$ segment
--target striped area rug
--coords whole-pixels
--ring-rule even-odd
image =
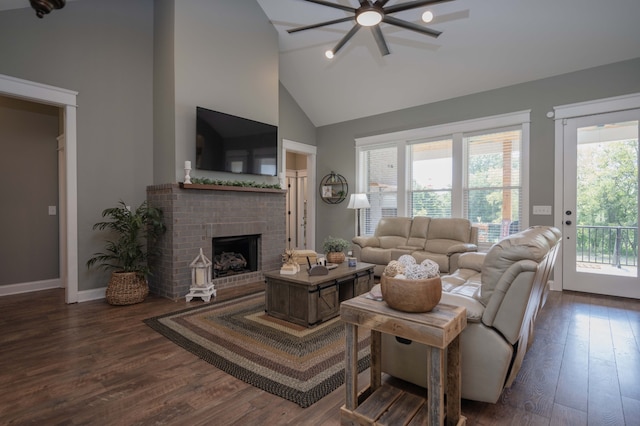
[[[204,305],[144,320],[146,324],[180,346],[225,372],[258,388],[296,403],[302,407],[308,407],[344,384],[345,329],[344,324],[338,317],[310,329],[268,316],[265,312],[265,297],[263,292],[241,298],[219,303]],[[359,372],[369,367],[369,333],[360,329],[359,338],[358,365]]]

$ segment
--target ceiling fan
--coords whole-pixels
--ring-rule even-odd
[[[355,8],[322,0],[302,0],[309,2],[353,13],[353,16],[333,20],[287,30],[288,33],[292,33],[355,20],[355,24],[351,29],[337,44],[332,50],[328,50],[325,55],[330,59],[346,44],[361,27],[370,27],[380,52],[383,56],[389,54],[390,52],[379,25],[382,22],[437,38],[442,32],[423,27],[411,22],[395,18],[389,15],[394,13],[417,8],[424,6],[454,0],[415,0],[385,7],[389,0],[359,0],[360,7]]]

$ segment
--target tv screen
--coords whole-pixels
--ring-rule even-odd
[[[196,132],[196,169],[246,174],[277,176],[277,126],[267,124],[219,112],[197,107]]]

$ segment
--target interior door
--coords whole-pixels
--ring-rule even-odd
[[[286,231],[287,244],[289,248],[304,249],[308,248],[307,228],[308,202],[308,193],[307,170],[286,170],[287,188],[287,194],[286,198],[287,208]]]
[[[640,109],[567,119],[564,123],[564,164],[562,224],[563,230],[563,289],[635,298],[640,298],[640,280],[638,273],[638,139],[640,117]]]

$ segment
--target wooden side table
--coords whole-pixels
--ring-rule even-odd
[[[384,302],[369,299],[363,295],[341,303],[340,317],[346,324],[346,360],[345,379],[346,403],[341,408],[341,424],[407,424],[411,421],[416,424],[445,425],[464,426],[467,418],[461,416],[460,399],[460,364],[459,335],[466,326],[466,308],[440,304],[428,313],[406,313],[392,309]],[[419,342],[428,345],[428,390],[426,398],[421,398],[387,384],[381,385],[381,332]],[[369,387],[358,394],[357,377],[357,356],[358,326],[371,329],[371,378]],[[447,364],[447,374],[446,381],[443,373],[445,369],[445,357]],[[445,406],[445,392],[447,396]]]

